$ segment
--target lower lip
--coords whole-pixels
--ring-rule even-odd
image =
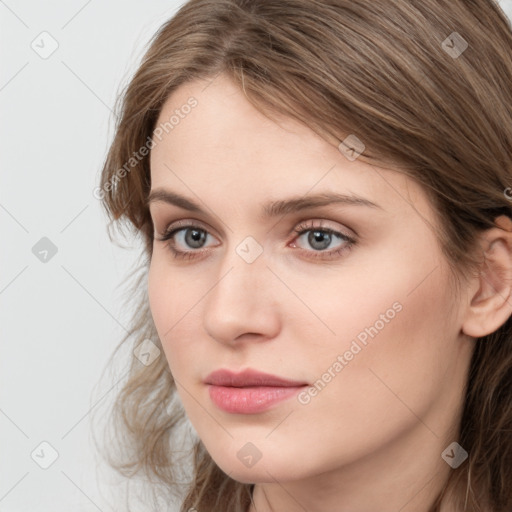
[[[247,387],[243,388],[208,385],[210,398],[221,409],[229,413],[248,414],[252,414],[262,412],[266,410],[276,403],[294,396],[297,392],[306,386],[290,387]]]

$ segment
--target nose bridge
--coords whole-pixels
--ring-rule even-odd
[[[220,341],[228,342],[245,333],[252,333],[270,335],[278,327],[276,307],[272,307],[268,291],[271,284],[271,274],[267,268],[263,252],[263,248],[253,237],[247,237],[233,247],[228,249],[219,267],[218,277],[205,302],[204,323],[205,328],[212,337]]]
[[[219,279],[216,286],[212,291],[217,300],[221,300],[234,301],[236,305],[238,303],[250,304],[258,300],[255,287],[259,284],[264,284],[268,277],[269,272],[266,267],[265,260],[263,253],[263,247],[256,239],[251,236],[247,236],[240,242],[229,247],[224,255],[219,268]],[[260,286],[259,292],[264,292],[264,286]]]

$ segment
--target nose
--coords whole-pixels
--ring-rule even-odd
[[[236,345],[244,341],[263,341],[273,338],[278,334],[280,327],[279,312],[280,308],[276,302],[276,285],[274,276],[268,269],[262,255],[250,264],[245,261],[233,251],[231,255],[226,257],[222,265],[216,281],[211,290],[205,298],[203,322],[206,332],[214,339],[220,343],[231,345]]]

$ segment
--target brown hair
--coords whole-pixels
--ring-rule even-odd
[[[146,200],[150,186],[149,155],[126,167],[126,163],[150,140],[163,105],[173,90],[192,79],[212,79],[225,72],[244,92],[251,104],[270,117],[275,112],[305,123],[318,134],[342,141],[353,133],[367,146],[362,156],[369,161],[392,166],[418,182],[429,196],[439,221],[435,229],[457,282],[476,273],[481,263],[476,244],[478,234],[492,226],[500,213],[512,217],[512,203],[504,192],[512,183],[512,31],[508,19],[494,0],[222,0],[190,0],[156,32],[140,66],[115,106],[118,114],[115,135],[104,164],[100,185],[104,208],[117,226],[127,225],[143,237],[145,261],[140,265],[129,303],[137,305],[130,331],[119,346],[129,342],[136,346],[147,337],[160,344],[150,313],[145,282],[153,244],[153,227]],[[181,510],[247,512],[252,485],[234,481],[215,464],[199,439],[195,442],[191,483],[184,484],[176,446],[178,429],[186,419],[164,356],[147,367],[134,358],[113,410],[114,437],[122,444],[108,460],[126,476],[142,473],[170,492],[185,495]],[[453,472],[432,510],[437,510],[445,496],[452,495],[457,510],[480,511],[489,506],[493,512],[512,511],[512,325],[510,317],[498,330],[476,341],[465,397],[459,442],[469,454],[468,460]]]

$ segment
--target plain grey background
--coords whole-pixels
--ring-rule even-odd
[[[111,483],[93,452],[89,419],[97,407],[107,407],[117,388],[114,381],[99,386],[100,377],[109,356],[123,334],[130,313],[123,310],[123,278],[138,257],[139,247],[135,241],[132,249],[122,249],[111,243],[106,233],[106,218],[93,194],[113,130],[112,110],[117,93],[135,70],[149,39],[183,2],[158,0],[144,1],[55,0],[49,2],[0,0],[0,48],[2,65],[0,75],[0,170],[1,174],[0,201],[1,238],[0,267],[1,354],[0,365],[0,512],[54,512],[119,510],[109,491],[124,489]],[[501,4],[512,17],[512,0],[501,0]]]
[[[0,366],[0,512],[57,512],[110,510],[108,481],[98,473],[89,428],[90,410],[107,405],[117,389],[97,384],[108,358],[121,337],[129,315],[122,309],[123,277],[138,255],[138,247],[124,251],[110,242],[106,230],[106,218],[93,194],[114,128],[112,109],[119,88],[126,83],[138,64],[148,40],[183,2],[161,0],[143,1],[55,0],[46,2],[6,0],[0,2],[0,48],[2,65],[0,75],[0,160],[1,164],[0,217],[2,247],[0,265],[1,356]],[[54,256],[47,246],[36,246],[44,236],[58,249]],[[55,449],[59,456],[47,470],[40,467],[52,461]]]

